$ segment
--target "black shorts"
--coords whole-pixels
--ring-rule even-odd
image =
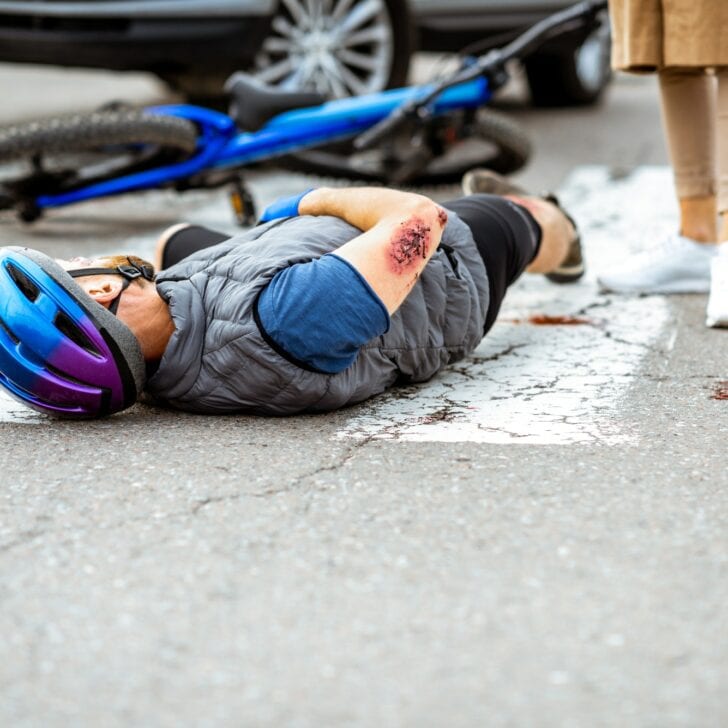
[[[456,199],[443,204],[445,208],[457,214],[469,227],[486,268],[490,289],[490,300],[483,333],[490,329],[497,316],[507,289],[521,274],[539,252],[542,230],[531,214],[525,208],[496,195],[476,194]],[[229,239],[229,235],[198,226],[191,226],[182,229],[171,236],[163,252],[162,269],[167,268],[195,252]]]
[[[476,194],[443,203],[443,207],[456,213],[469,227],[486,268],[490,289],[490,300],[484,327],[484,333],[490,329],[495,321],[508,287],[518,278],[537,255],[541,244],[541,228],[528,210],[510,200],[495,195]]]

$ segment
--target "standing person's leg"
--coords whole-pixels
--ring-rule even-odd
[[[702,68],[690,69],[665,69],[659,73],[663,123],[674,174],[675,187],[680,207],[680,234],[699,243],[715,243],[717,238],[716,221],[716,145],[717,141],[716,122],[716,79]]]
[[[633,256],[624,263],[599,275],[598,279],[603,289],[620,293],[704,293],[709,290],[711,263],[717,252],[716,157],[716,79],[704,69],[670,69],[660,71],[659,77],[664,127],[673,168],[675,188],[680,207],[680,226],[678,234],[672,234],[644,252]]]
[[[718,194],[717,206],[720,219],[720,227],[718,237],[719,242],[728,242],[728,68],[723,68],[716,72],[718,87],[717,95],[718,99],[717,106],[717,140]]]
[[[718,237],[720,254],[713,259],[711,266],[711,279],[710,294],[706,314],[706,324],[710,327],[728,327],[728,69],[719,69],[716,74],[718,83],[717,126],[718,130],[717,145],[718,177],[718,211],[720,218]]]

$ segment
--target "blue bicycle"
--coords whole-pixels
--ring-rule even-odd
[[[438,82],[327,102],[313,92],[288,92],[266,87],[241,72],[232,76],[226,87],[231,99],[230,114],[190,105],[168,105],[142,109],[106,108],[96,112],[17,125],[0,130],[0,209],[14,209],[23,221],[35,221],[45,210],[91,199],[154,188],[171,187],[180,191],[231,185],[234,208],[242,225],[255,220],[255,209],[240,170],[257,163],[279,158],[321,173],[397,185],[456,181],[469,167],[486,166],[501,172],[513,172],[526,162],[531,147],[526,136],[511,120],[482,109],[508,78],[506,64],[513,59],[525,57],[543,43],[563,32],[588,33],[600,24],[606,0],[585,0],[540,22],[507,45],[476,58],[467,58],[458,70]],[[480,148],[471,148],[474,141],[482,143]]]

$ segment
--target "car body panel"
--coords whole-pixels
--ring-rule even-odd
[[[206,18],[222,17],[229,18],[270,15],[277,6],[276,0],[200,0],[98,0],[87,2],[50,2],[46,0],[0,1],[0,15],[61,17],[72,18]]]
[[[86,2],[64,2],[1,0],[0,5],[0,61],[55,64],[69,66],[108,68],[114,70],[147,70],[166,76],[185,71],[192,67],[201,74],[213,71],[224,74],[249,65],[268,31],[277,0],[124,0],[90,0]]]
[[[277,67],[274,60],[261,67],[264,44],[280,49],[284,41],[296,47],[295,63],[301,63],[300,55],[319,53],[313,42],[307,45],[296,39],[319,37],[306,29],[281,40],[280,27],[291,27],[290,21],[278,16],[291,4],[285,0],[0,0],[0,61],[49,64],[123,70],[150,71],[198,98],[218,94],[225,77],[237,70],[257,67],[261,75]],[[402,1],[396,14],[400,16],[397,38],[406,58],[400,53],[396,86],[404,82],[411,46],[402,42],[410,13],[423,50],[452,52],[467,48],[470,53],[482,52],[509,41],[526,27],[572,4],[574,0],[409,0],[409,14]],[[585,36],[577,30],[549,41],[542,52],[569,57],[583,43]],[[353,63],[373,63],[377,58],[361,59],[360,49],[339,48],[331,54],[347,52]],[[284,59],[290,68],[292,54]],[[384,0],[391,7],[396,0]],[[385,79],[380,86],[393,84]],[[356,0],[368,8],[366,0]]]
[[[419,30],[420,46],[423,50],[440,51],[459,51],[462,47],[484,40],[512,35],[549,15],[574,4],[574,0],[452,0],[448,2],[441,0],[409,0]]]
[[[549,12],[558,10],[573,4],[573,0],[452,0],[446,3],[441,0],[410,0],[410,5],[419,18],[433,13],[440,14],[444,11],[457,14],[472,13],[488,14],[492,12]]]

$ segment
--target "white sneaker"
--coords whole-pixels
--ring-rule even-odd
[[[711,261],[716,256],[719,245],[698,243],[681,235],[671,235],[653,248],[630,257],[623,265],[598,276],[597,280],[603,290],[619,293],[664,293],[707,293],[710,289]]]
[[[728,327],[728,243],[719,246],[719,252],[713,259],[711,263],[711,282],[710,293],[706,313],[706,326],[711,327]]]

